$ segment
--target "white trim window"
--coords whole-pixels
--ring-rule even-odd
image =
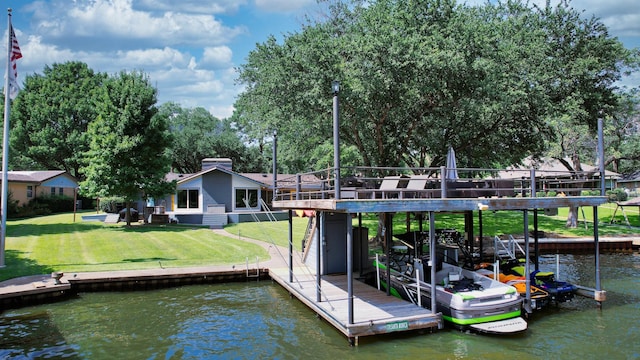
[[[31,185],[27,185],[26,190],[26,197],[30,199],[31,198],[33,198],[33,186]]]
[[[235,188],[235,210],[253,210],[259,208],[258,199],[258,189],[253,188]],[[247,199],[248,205],[245,203],[245,199]]]
[[[199,195],[199,189],[182,189],[177,191],[177,209],[199,209],[200,205]]]

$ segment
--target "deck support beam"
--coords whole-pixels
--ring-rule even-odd
[[[289,282],[292,283],[293,281],[293,226],[293,210],[289,209],[288,211],[289,231],[288,235],[289,243],[289,248],[288,246],[289,252],[288,256],[289,260]]]
[[[324,241],[325,235],[325,212],[320,210],[319,214],[320,218],[319,219],[319,237],[316,243],[316,300],[319,304],[321,301],[321,260],[322,258],[321,253],[322,249],[321,245]]]
[[[530,272],[531,274],[530,265],[530,260],[529,237],[529,232],[528,228],[529,226],[528,215],[528,211],[526,208],[523,212],[523,216],[524,228],[523,226],[525,245],[525,278],[526,290],[525,297],[524,308],[527,313],[528,314],[532,313],[531,300],[531,279]]]
[[[347,249],[346,248],[347,260],[347,286],[348,308],[348,324],[354,324],[354,312],[353,285],[353,241],[352,220],[350,214],[347,214],[346,239],[347,239],[346,243]]]
[[[598,220],[598,207],[594,205],[593,209],[594,225],[594,238],[595,260],[595,287],[596,293],[601,293],[600,270],[600,253],[599,249]],[[598,296],[596,299],[598,308],[602,308],[602,301],[600,301],[605,299]]]
[[[429,247],[431,267],[430,265],[431,293],[431,308],[432,314],[436,314],[437,310],[436,297],[436,269],[437,265],[436,252],[436,246],[435,223],[435,212],[431,211],[429,213],[429,237],[430,243]]]

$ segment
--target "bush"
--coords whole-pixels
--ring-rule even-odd
[[[100,198],[99,203],[99,209],[104,212],[109,213],[117,213],[120,209],[124,208],[125,199],[121,197],[117,197],[113,196],[115,197],[110,197]]]
[[[55,213],[70,212],[74,210],[74,199],[71,197],[60,195],[48,195],[42,196],[42,195],[30,201],[29,205],[30,205],[37,209],[48,209],[50,213]]]
[[[622,189],[614,189],[612,190],[608,190],[607,189],[606,194],[608,197],[609,202],[619,202],[626,201],[628,198],[628,194]]]
[[[10,218],[15,217],[19,210],[18,201],[13,199],[13,196],[11,191],[8,192],[7,203],[7,217]]]

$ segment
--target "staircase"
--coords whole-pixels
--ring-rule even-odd
[[[221,229],[228,224],[228,218],[226,213],[204,213],[202,220],[202,224],[214,229]]]

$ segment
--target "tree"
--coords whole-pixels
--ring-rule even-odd
[[[549,103],[547,116],[556,136],[548,140],[548,155],[559,160],[579,179],[583,176],[581,163],[588,159],[596,159],[596,125],[599,118],[613,117],[619,109],[619,97],[616,93],[615,81],[620,80],[624,68],[638,62],[634,52],[625,49],[618,40],[609,36],[606,26],[595,17],[585,18],[577,11],[572,8],[567,0],[554,7],[547,3],[546,7],[539,10],[547,44],[545,54],[548,59],[545,63],[546,80],[543,84],[548,90]],[[568,213],[567,227],[577,227],[578,207],[572,207]]]
[[[82,176],[78,171],[81,165],[81,158],[88,149],[89,141],[86,135],[88,124],[96,118],[95,98],[97,91],[106,79],[106,74],[96,73],[83,62],[69,62],[45,67],[42,75],[37,74],[27,75],[23,89],[13,103],[11,115],[11,133],[12,163],[17,170],[25,166],[35,166],[41,169],[62,169],[81,180]]]
[[[185,109],[174,103],[165,103],[159,107],[160,114],[169,119],[169,128],[173,138],[171,149],[172,168],[179,173],[194,173],[201,170],[201,163],[203,158],[218,157],[232,158],[234,170],[247,172],[260,171],[259,159],[251,149],[243,143],[241,138],[233,127],[230,120],[219,120],[203,108]]]
[[[82,192],[90,196],[121,196],[125,198],[127,211],[127,225],[130,225],[130,202],[138,198],[157,197],[171,193],[175,188],[175,182],[167,183],[164,178],[169,171],[171,162],[168,150],[171,144],[171,137],[168,130],[168,118],[157,112],[156,103],[157,91],[151,85],[147,76],[139,72],[121,72],[117,76],[107,79],[102,86],[96,105],[97,119],[89,124],[88,135],[91,141],[89,149],[85,154],[85,161],[81,170],[87,178],[80,184]]]
[[[453,0],[378,0],[374,1],[337,1],[329,7],[330,14],[319,21],[311,22],[298,33],[290,34],[280,46],[273,37],[250,53],[240,72],[240,80],[247,88],[237,101],[235,118],[246,131],[262,139],[267,129],[276,128],[288,153],[299,154],[301,150],[320,147],[330,136],[330,100],[329,85],[333,79],[341,80],[341,142],[358,148],[365,166],[444,166],[448,146],[454,146],[460,167],[495,168],[518,164],[528,156],[541,156],[547,152],[565,163],[579,177],[581,159],[593,137],[598,117],[611,115],[617,107],[615,84],[625,70],[638,68],[637,52],[626,50],[618,40],[609,36],[606,27],[596,18],[585,18],[565,0],[554,6],[529,6],[527,2],[516,0],[473,6],[457,5]],[[310,157],[299,166],[308,166],[318,161]],[[575,224],[570,215],[568,226]]]
[[[473,7],[457,4],[450,0],[379,0],[370,2],[353,1],[336,2],[330,6],[330,14],[319,21],[310,21],[297,33],[289,34],[280,45],[272,37],[251,52],[240,70],[240,82],[247,88],[236,103],[234,120],[260,143],[276,128],[283,151],[297,157],[286,161],[296,170],[305,170],[320,159],[296,156],[322,145],[331,137],[331,80],[341,80],[341,143],[358,148],[365,166],[444,166],[448,146],[455,147],[460,167],[501,167],[516,164],[531,154],[541,155],[556,138],[552,121],[568,116],[576,122],[592,128],[597,110],[613,107],[612,82],[620,76],[622,65],[628,61],[628,53],[617,40],[606,35],[606,28],[596,20],[583,20],[564,3],[555,8],[534,8],[521,1],[510,1]]]
[[[461,166],[472,164],[479,166],[518,160],[517,153],[539,146],[538,136],[547,130],[539,114],[542,108],[539,95],[528,96],[527,92],[540,91],[519,85],[528,80],[518,78],[514,71],[536,57],[532,41],[528,40],[526,51],[519,50],[519,37],[534,37],[529,27],[514,31],[515,25],[499,21],[501,14],[456,6],[453,1],[377,1],[364,6],[334,6],[328,21],[305,26],[301,33],[290,35],[281,46],[271,39],[251,53],[241,71],[240,78],[247,88],[236,104],[238,122],[258,136],[263,129],[278,128],[285,147],[297,154],[309,148],[315,148],[331,138],[330,82],[334,79],[341,79],[341,141],[360,150],[365,166],[443,166],[448,145],[453,145],[459,153]],[[522,129],[522,122],[530,125]],[[310,159],[306,166],[318,159]]]
[[[609,117],[605,119],[604,124],[607,159],[604,164],[608,166],[615,172],[626,174],[631,174],[638,171],[640,163],[640,89],[636,88],[619,93],[620,100],[618,109]]]

